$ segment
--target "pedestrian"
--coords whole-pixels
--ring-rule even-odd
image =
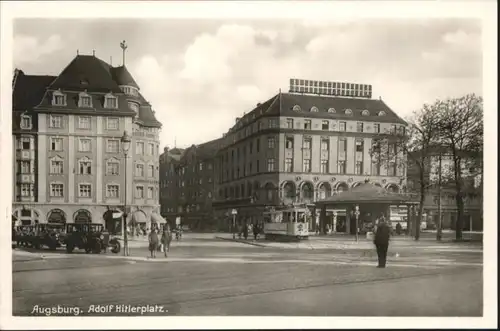
[[[378,268],[385,268],[390,236],[390,229],[388,225],[385,221],[385,218],[382,216],[379,220],[375,235],[374,242],[377,251],[378,259]]]
[[[161,237],[161,242],[163,246],[164,254],[165,257],[167,257],[167,252],[169,252],[169,250],[172,238],[171,232],[169,224],[166,224],[166,225],[163,230],[162,239]]]
[[[399,235],[400,235],[402,231],[402,227],[400,223],[398,222],[396,225],[396,234]]]
[[[151,253],[151,257],[154,258],[156,258],[156,252],[158,248],[158,236],[157,232],[155,228],[153,228],[150,233],[149,236],[149,249]]]
[[[249,239],[248,238],[249,231],[248,230],[248,226],[249,225],[245,224],[243,226],[243,235],[245,240]]]

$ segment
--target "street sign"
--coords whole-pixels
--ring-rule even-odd
[[[231,213],[233,214],[231,215],[236,215],[237,214],[237,210],[236,209],[232,209]]]

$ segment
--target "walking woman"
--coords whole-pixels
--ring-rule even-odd
[[[171,230],[170,229],[170,225],[167,223],[164,227],[162,236],[161,240],[162,246],[163,244],[164,256],[167,257],[167,253],[169,250],[172,238]]]
[[[149,235],[149,249],[151,253],[151,257],[154,258],[156,258],[156,252],[158,248],[159,241],[158,239],[158,235],[156,227],[153,227]]]

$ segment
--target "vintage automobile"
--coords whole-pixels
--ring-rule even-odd
[[[21,226],[18,226],[13,228],[13,241],[15,241],[15,245],[18,246],[30,247],[32,244],[32,239],[34,236],[34,225],[25,225]]]
[[[75,223],[66,225],[66,237],[65,241],[67,253],[72,253],[75,248],[80,249],[84,249],[86,253],[90,253],[99,254],[103,249],[106,253],[108,247],[111,248],[111,252],[115,253],[119,253],[121,248],[120,242],[115,238],[110,239],[110,234],[104,227],[104,225],[95,223]]]
[[[43,248],[45,246],[51,250],[55,250],[63,245],[64,239],[64,235],[65,227],[63,223],[39,223],[34,226],[34,236],[30,237],[30,242],[31,246],[37,249]]]

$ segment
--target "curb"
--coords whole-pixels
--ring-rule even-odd
[[[236,239],[226,238],[217,236],[214,238],[221,240],[230,241],[245,244],[260,247],[269,247],[269,246],[261,244],[259,244],[242,240]]]

